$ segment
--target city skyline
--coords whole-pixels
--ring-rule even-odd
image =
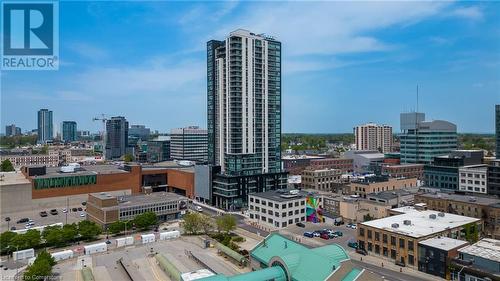
[[[274,36],[288,46],[283,51],[283,133],[348,133],[358,124],[373,122],[387,124],[399,131],[398,121],[399,113],[416,109],[416,84],[420,87],[419,111],[426,112],[430,120],[442,119],[457,124],[459,132],[494,133],[494,105],[500,102],[499,87],[500,59],[497,3],[377,3],[377,10],[357,3],[325,3],[312,7],[299,3],[216,3],[209,5],[197,3],[111,3],[100,2],[86,3],[64,2],[60,6],[60,22],[61,66],[58,72],[2,72],[2,127],[14,123],[25,130],[36,129],[36,111],[43,107],[54,111],[54,128],[65,120],[76,120],[81,130],[100,131],[100,122],[92,122],[92,118],[102,113],[112,116],[124,115],[131,124],[144,124],[152,129],[167,132],[172,128],[206,124],[206,74],[205,42],[211,38],[222,38],[230,31],[242,28]],[[274,12],[280,18],[287,18],[299,10],[304,12],[283,24],[269,16]],[[261,11],[263,20],[253,21],[252,11]],[[139,110],[137,104],[148,106],[148,115]],[[120,15],[119,22],[113,25],[114,15]],[[147,18],[147,21],[134,22],[139,18]],[[332,25],[331,30],[319,28]],[[95,32],[97,26],[106,26]],[[31,83],[18,83],[27,80]]]

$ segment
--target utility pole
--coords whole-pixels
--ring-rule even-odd
[[[106,139],[105,141],[106,135],[106,121],[109,119],[107,119],[105,114],[100,114],[100,117],[95,117],[91,120],[96,121],[102,121],[102,127],[103,125],[101,138],[102,144],[102,157],[104,161],[105,159],[105,151]]]

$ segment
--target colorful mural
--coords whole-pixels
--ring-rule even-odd
[[[324,221],[322,213],[322,208],[321,210],[319,199],[311,196],[307,196],[306,199],[306,220],[310,222],[316,223],[320,223]]]

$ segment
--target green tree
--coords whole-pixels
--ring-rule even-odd
[[[125,230],[125,222],[121,221],[117,221],[112,223],[108,226],[108,229],[110,233],[115,235],[120,233]]]
[[[200,217],[200,221],[199,226],[203,233],[207,235],[208,234],[213,230],[214,226],[214,225],[211,218],[209,216],[202,214],[198,214]]]
[[[13,238],[17,236],[17,234],[13,232],[9,231],[7,231],[0,234],[0,251],[3,252],[9,249],[10,244],[11,245]],[[10,250],[12,250],[11,248]]]
[[[369,215],[371,214],[365,214],[363,217],[364,222],[366,222],[374,219],[375,218]]]
[[[145,230],[152,226],[156,225],[157,223],[157,217],[155,213],[153,212],[146,212],[136,216],[134,219],[135,226],[140,229]]]
[[[236,228],[236,218],[232,215],[226,214],[218,217],[217,217],[216,221],[217,229],[220,233],[221,231],[227,233],[228,233]]]
[[[50,254],[45,251],[41,251],[38,255],[33,264],[28,267],[23,276],[23,280],[44,280],[52,275],[52,268],[56,263],[54,259]]]
[[[42,235],[48,245],[53,246],[60,247],[65,245],[65,241],[63,236],[62,233],[62,228],[57,226],[52,226],[50,227],[46,227],[43,232]]]
[[[75,240],[78,234],[78,226],[74,223],[72,224],[68,224],[64,225],[61,232],[63,239],[64,240],[66,244]]]
[[[15,171],[14,167],[10,160],[9,159],[5,159],[5,160],[1,162],[1,166],[0,168],[2,172],[8,172]]]
[[[191,212],[183,216],[184,224],[183,223],[184,230],[188,233],[195,234],[199,232],[201,228],[202,220],[202,218],[200,214],[196,212]]]
[[[95,223],[90,221],[84,220],[85,221],[80,221],[78,224],[78,231],[81,237],[85,240],[90,240],[94,239],[103,232],[102,231],[102,230],[100,226],[99,226]]]
[[[37,256],[37,259],[40,259],[48,261],[51,266],[54,266],[56,263],[55,259],[53,258],[51,254],[50,255],[46,250],[39,252]]]
[[[133,155],[129,154],[125,154],[123,157],[124,162],[130,162],[134,161],[134,159]]]

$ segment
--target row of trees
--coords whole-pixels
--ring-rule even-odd
[[[129,221],[117,221],[113,223],[108,226],[108,231],[112,234],[118,234],[128,229],[135,227],[142,230],[146,230],[152,228],[150,227],[156,226],[158,222],[156,214],[153,212],[148,212],[141,214],[137,215],[133,220]]]
[[[192,234],[199,234],[197,233],[210,234],[215,228],[219,232],[225,233],[227,234],[236,228],[236,218],[231,215],[225,215],[217,217],[214,224],[211,218],[206,215],[194,212],[192,212],[187,214],[183,217],[184,221],[183,227],[186,232]]]
[[[9,231],[0,234],[0,249],[2,253],[13,252],[11,251],[33,248],[38,248],[42,246],[48,246],[61,247],[80,240],[92,240],[96,238],[101,234],[102,230],[96,223],[89,221],[82,221],[77,224],[68,224],[61,227],[56,226],[46,227],[41,234],[40,231],[32,229],[28,230],[25,234],[19,234]]]
[[[15,170],[13,165],[9,159],[5,159],[5,160],[1,162],[0,169],[1,172],[10,172]]]
[[[9,148],[13,148],[19,146],[31,145],[35,145],[37,140],[37,135],[30,135],[28,136],[21,135],[17,136],[4,136],[0,137],[0,145]]]
[[[56,263],[53,257],[46,251],[40,252],[32,265],[28,266],[23,276],[23,280],[47,280],[52,274],[52,268]]]

